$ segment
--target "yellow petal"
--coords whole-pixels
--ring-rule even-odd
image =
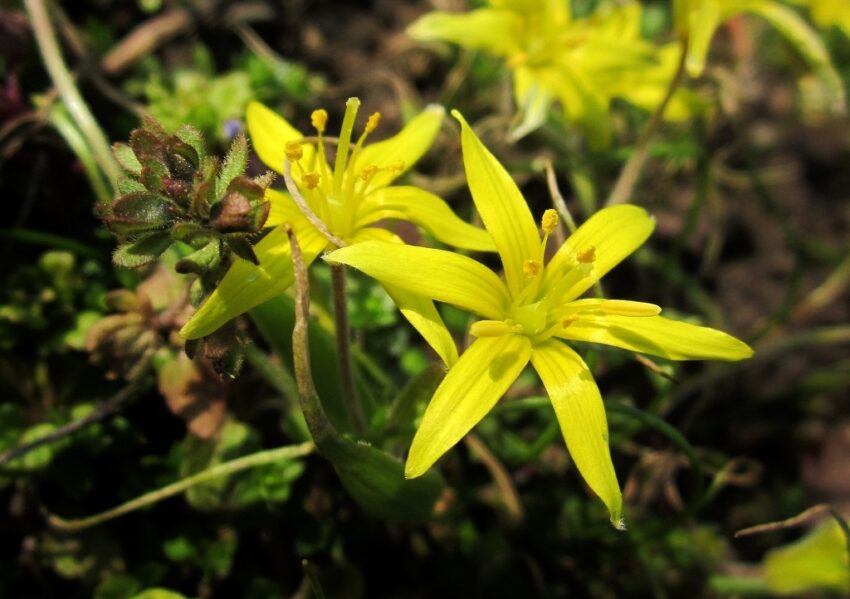
[[[458,111],[452,111],[453,116],[460,122],[462,129],[461,137],[465,170],[469,187],[476,207],[501,256],[509,289],[515,298],[527,283],[522,264],[527,260],[539,258],[541,239],[527,204],[513,180],[505,169],[481,142],[463,117]]]
[[[507,56],[521,51],[519,44],[523,30],[523,22],[519,15],[507,10],[487,9],[479,9],[464,13],[431,12],[425,15],[408,27],[407,32],[412,38],[422,41],[445,41],[455,43],[467,48],[485,50],[499,56]]]
[[[285,155],[285,148],[286,142],[299,140],[304,136],[282,117],[261,103],[254,101],[248,105],[246,112],[246,123],[250,138],[255,151],[264,164],[274,171],[282,174]],[[305,143],[302,147],[302,164],[309,165],[316,153],[313,146]]]
[[[688,73],[691,77],[699,77],[703,72],[711,41],[723,17],[720,6],[715,0],[692,0],[681,12],[687,11],[688,35],[688,55],[686,59],[686,66]]]
[[[220,283],[180,332],[184,338],[193,339],[207,336],[233,318],[285,291],[293,282],[293,268],[288,237],[282,226],[272,231],[253,248],[261,264],[255,265],[245,260],[237,258]],[[325,238],[302,218],[295,226],[296,234],[304,256],[305,263],[309,265],[329,243]]]
[[[456,362],[458,357],[456,343],[443,321],[432,300],[409,292],[401,288],[385,283],[381,283],[403,315],[434,350],[445,364],[450,367]],[[394,243],[403,244],[402,240],[391,232],[384,229],[374,228],[364,228],[359,231],[351,243],[361,243],[372,240],[388,241]]]
[[[569,301],[579,296],[621,261],[642,245],[654,228],[654,219],[643,209],[633,205],[620,205],[602,209],[580,226],[574,234],[570,236],[549,263],[545,270],[542,290],[545,295],[576,265],[576,257],[580,254],[592,250],[594,255],[593,266],[590,276],[582,281],[580,285],[573,287],[570,296],[564,297],[560,301]]]
[[[570,454],[584,480],[603,502],[608,509],[612,523],[619,528],[623,528],[622,517],[622,496],[610,456],[607,421],[603,403],[597,386],[589,370],[579,355],[562,342],[551,339],[543,343],[535,345],[531,357],[532,364],[541,378],[551,400]]]
[[[329,262],[352,266],[383,283],[421,296],[448,303],[495,320],[503,319],[510,300],[506,289],[497,275],[481,264],[470,258],[447,251],[378,241],[368,241],[347,246],[329,254],[324,258]]]
[[[555,335],[565,339],[606,344],[641,353],[649,354],[673,360],[711,359],[729,361],[737,361],[751,357],[754,351],[744,342],[719,330],[669,319],[661,316],[635,317],[616,315],[595,316],[578,314],[576,319]]]
[[[411,168],[429,149],[441,126],[445,111],[442,106],[431,104],[417,116],[410,120],[398,134],[386,140],[366,145],[357,155],[353,172],[359,173],[364,168],[371,165],[386,167],[398,163],[403,163],[403,170],[384,169],[374,174],[370,180],[369,187],[375,189],[388,185],[405,171]]]
[[[848,562],[847,540],[837,521],[830,519],[793,543],[770,550],[764,558],[764,577],[771,591],[780,595],[797,595],[808,592],[819,597],[817,590],[825,591],[831,588],[837,595],[846,596],[850,591],[848,584]]]
[[[460,248],[479,251],[496,251],[490,235],[484,230],[473,226],[459,218],[441,198],[433,194],[413,186],[394,186],[377,190],[365,198],[358,208],[356,216],[355,227],[360,227],[384,219],[397,219],[412,222],[422,227],[443,243]]]
[[[383,286],[403,315],[434,350],[445,364],[450,367],[456,363],[458,359],[457,346],[431,299],[425,298],[389,284],[384,283]]]
[[[289,195],[274,189],[267,189],[265,193],[265,198],[270,204],[269,215],[264,227],[270,227],[279,225],[288,222],[298,222],[304,219],[303,215],[298,207]]]
[[[405,477],[412,478],[422,475],[447,451],[453,446],[485,416],[516,379],[528,362],[531,352],[531,344],[525,336],[506,335],[493,338],[480,338],[473,342],[451,369],[436,391],[426,410],[421,424],[413,440],[405,468]]]

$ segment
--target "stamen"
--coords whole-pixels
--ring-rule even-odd
[[[390,171],[395,173],[399,173],[403,172],[406,168],[406,163],[402,160],[398,160],[387,167]]]
[[[380,122],[381,118],[381,112],[375,112],[370,115],[365,126],[364,135],[366,135],[374,131],[378,126]]]
[[[304,185],[307,189],[315,189],[318,185],[320,181],[320,175],[315,172],[309,172],[302,175],[302,181]]]
[[[541,262],[537,260],[526,260],[523,264],[523,270],[526,278],[530,279],[536,277],[540,272],[542,268]]]
[[[553,208],[545,210],[541,220],[541,228],[545,235],[551,234],[557,227],[559,223],[559,218],[557,213]]]
[[[516,325],[509,321],[483,320],[472,324],[470,328],[470,335],[477,337],[499,337],[516,331]]]
[[[324,133],[328,118],[328,112],[324,109],[317,109],[312,112],[311,117],[311,124],[317,131],[320,135]]]
[[[368,165],[360,172],[360,177],[364,182],[369,180],[372,176],[380,170],[377,165]]]
[[[595,247],[591,245],[576,253],[576,259],[579,263],[588,264],[594,262],[596,258]]]
[[[572,324],[578,319],[578,315],[570,315],[561,319],[560,323],[563,329],[568,327]]]
[[[299,141],[288,141],[285,145],[285,154],[287,159],[292,162],[296,162],[302,158],[303,154],[303,150]]]

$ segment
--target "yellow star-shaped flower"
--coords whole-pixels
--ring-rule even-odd
[[[361,135],[356,141],[352,137],[360,100],[352,97],[347,103],[339,138],[326,138],[325,133],[328,117],[325,110],[314,110],[311,120],[317,135],[305,137],[280,116],[261,104],[254,102],[247,109],[247,127],[256,152],[268,167],[284,175],[293,194],[268,189],[267,198],[272,206],[266,225],[276,227],[254,247],[259,266],[238,258],[218,286],[180,333],[190,339],[206,336],[231,319],[285,291],[293,282],[293,267],[289,241],[282,225],[289,224],[294,230],[308,265],[326,249],[376,240],[401,244],[401,240],[388,230],[375,227],[375,223],[387,219],[407,220],[424,228],[440,241],[456,247],[481,251],[493,251],[493,243],[487,232],[460,220],[442,199],[416,187],[391,185],[397,178],[419,160],[430,146],[440,127],[444,114],[442,106],[429,106],[394,137],[372,144],[364,143],[381,121],[378,112],[370,116]],[[406,317],[448,365],[457,359],[456,347],[431,300],[420,297],[390,284],[384,287]],[[325,159],[325,145],[337,144],[333,167]]]
[[[579,297],[648,238],[655,222],[643,209],[629,204],[600,210],[570,236],[548,263],[544,263],[544,246],[558,219],[553,211],[545,212],[542,222],[542,238],[519,189],[496,158],[486,149],[459,113],[452,113],[462,124],[462,148],[467,179],[476,207],[501,256],[505,279],[471,258],[440,250],[408,246],[396,247],[380,242],[368,242],[340,249],[325,257],[329,262],[350,265],[387,284],[467,310],[482,318],[471,326],[471,334],[477,337],[451,369],[433,396],[410,448],[405,475],[413,478],[424,473],[485,416],[530,362],[538,373],[550,397],[570,453],[584,480],[606,505],[615,524],[621,525],[622,499],[609,451],[607,423],[601,396],[587,365],[565,341],[583,341],[610,345],[675,360],[704,359],[737,360],[749,357],[753,351],[743,342],[723,332],[661,317],[659,306],[639,302]]]

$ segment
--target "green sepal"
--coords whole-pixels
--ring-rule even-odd
[[[117,266],[127,268],[137,268],[148,264],[156,260],[171,244],[171,238],[169,232],[158,232],[143,237],[133,242],[119,245],[113,254],[113,263]]]
[[[112,146],[114,157],[124,171],[132,175],[139,176],[141,172],[142,166],[131,147],[125,143],[117,143]]]
[[[243,133],[236,136],[222,165],[216,183],[216,195],[220,197],[224,195],[230,184],[236,178],[243,174],[248,165],[248,145],[247,140]]]
[[[221,243],[217,240],[212,240],[201,248],[179,260],[175,265],[175,271],[181,274],[200,273],[216,269],[219,265],[221,260]]]
[[[106,219],[109,227],[120,234],[130,234],[161,229],[168,224],[170,217],[170,203],[164,198],[156,194],[145,192],[135,192],[118,197],[111,206],[111,213]]]
[[[259,260],[251,245],[244,236],[236,235],[229,235],[223,238],[226,244],[238,257],[248,261],[256,265],[259,265]]]

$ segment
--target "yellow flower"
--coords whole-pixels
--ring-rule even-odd
[[[811,28],[790,8],[775,0],[674,0],[674,16],[679,34],[687,40],[688,50],[686,65],[689,75],[699,77],[704,70],[710,44],[715,33],[721,24],[740,14],[747,13],[762,17],[767,21],[792,44],[833,94],[835,111],[843,113],[845,100],[843,85],[818,34]],[[840,11],[849,14],[850,10],[834,8],[846,3],[842,0],[810,0],[814,18],[821,14],[826,19],[837,19]]]
[[[448,41],[472,49],[479,49],[504,58],[513,75],[514,96],[522,115],[522,121],[512,134],[517,139],[543,124],[550,106],[555,100],[560,103],[567,120],[583,127],[591,145],[598,148],[608,145],[610,137],[608,110],[612,98],[618,97],[651,111],[660,103],[676,67],[678,49],[673,44],[660,48],[640,38],[641,6],[636,2],[605,4],[589,18],[573,19],[568,0],[489,0],[489,7],[461,14],[438,12],[429,13],[411,25],[407,32],[415,39]],[[679,92],[668,109],[667,117],[674,120],[686,118],[691,112],[693,98]]]
[[[412,186],[392,186],[393,181],[418,161],[430,146],[441,125],[445,109],[430,105],[393,138],[366,145],[367,137],[378,127],[380,116],[377,112],[369,117],[363,132],[356,141],[351,138],[360,101],[352,97],[347,103],[339,138],[334,140],[324,137],[328,116],[325,110],[314,111],[311,120],[317,136],[307,138],[267,107],[255,102],[247,108],[247,126],[256,152],[268,167],[288,177],[298,192],[295,197],[275,190],[266,191],[271,207],[267,225],[276,227],[254,247],[259,266],[238,258],[219,285],[182,330],[182,335],[190,339],[206,336],[234,317],[285,291],[294,282],[289,240],[281,225],[287,223],[294,229],[308,265],[325,249],[375,240],[402,243],[391,231],[372,226],[383,219],[403,219],[419,225],[443,243],[470,250],[493,251],[493,243],[486,231],[472,226],[458,218],[444,201],[435,195]],[[457,359],[456,347],[432,302],[391,285],[385,285],[386,289],[406,317],[448,365]],[[325,159],[325,145],[336,143],[337,149],[333,168]]]
[[[584,480],[606,505],[615,524],[620,525],[622,498],[609,453],[606,415],[598,389],[586,364],[564,341],[583,341],[605,344],[675,360],[702,359],[739,360],[749,357],[753,351],[743,342],[723,332],[663,318],[657,305],[623,300],[577,299],[604,275],[643,243],[653,229],[654,221],[643,209],[629,204],[601,210],[580,227],[544,265],[544,247],[556,221],[553,211],[543,215],[542,239],[520,191],[500,163],[486,149],[459,113],[453,115],[461,122],[463,154],[467,178],[475,205],[494,241],[503,263],[505,281],[476,260],[446,251],[408,246],[390,249],[385,243],[371,242],[343,248],[326,256],[329,262],[350,265],[387,284],[465,309],[483,318],[470,328],[476,339],[451,368],[429,404],[409,452],[405,475],[413,478],[422,474],[486,415],[530,361],[546,387],[571,455]]]
[[[834,25],[841,29],[850,38],[850,3],[833,0],[791,0],[793,3],[808,6],[811,17],[818,27],[826,29]]]

